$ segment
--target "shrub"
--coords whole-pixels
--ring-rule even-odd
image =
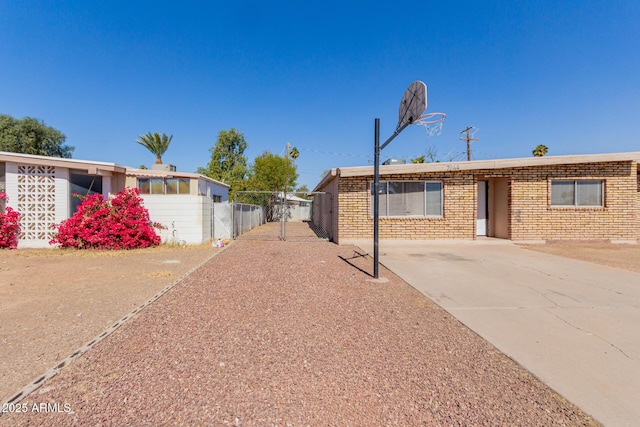
[[[126,249],[143,248],[160,244],[161,238],[153,228],[162,226],[150,222],[148,211],[143,205],[137,189],[125,189],[109,200],[104,200],[101,194],[94,194],[87,196],[77,196],[83,200],[72,217],[56,225],[57,233],[50,243],[58,245],[63,248]]]
[[[6,207],[4,212],[0,212],[0,248],[5,249],[13,249],[17,248],[18,240],[18,236],[20,232],[19,217],[19,212],[15,211],[10,207]],[[8,198],[4,192],[0,192],[0,199],[6,202]]]

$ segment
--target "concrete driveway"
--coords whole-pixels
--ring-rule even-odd
[[[640,417],[640,274],[527,250],[508,241],[488,239],[470,242],[440,242],[384,241],[380,243],[380,262],[558,392],[607,426],[636,426]],[[359,246],[371,254],[373,246],[371,241],[353,241]]]

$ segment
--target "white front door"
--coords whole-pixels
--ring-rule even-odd
[[[477,181],[477,229],[476,234],[479,236],[487,236],[487,187],[488,181]]]

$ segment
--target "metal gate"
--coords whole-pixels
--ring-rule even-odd
[[[326,193],[294,193],[255,191],[240,191],[235,193],[233,207],[233,239],[258,240],[313,241],[322,240],[329,240],[328,224],[330,224],[330,208],[328,212],[323,202],[329,197]]]

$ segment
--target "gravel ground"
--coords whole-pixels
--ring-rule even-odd
[[[371,261],[356,247],[339,246],[326,242],[237,241],[46,383],[0,417],[0,426],[116,426],[135,425],[290,426],[475,425],[598,425],[593,420],[382,266],[380,273],[390,281],[383,284],[371,282]]]

